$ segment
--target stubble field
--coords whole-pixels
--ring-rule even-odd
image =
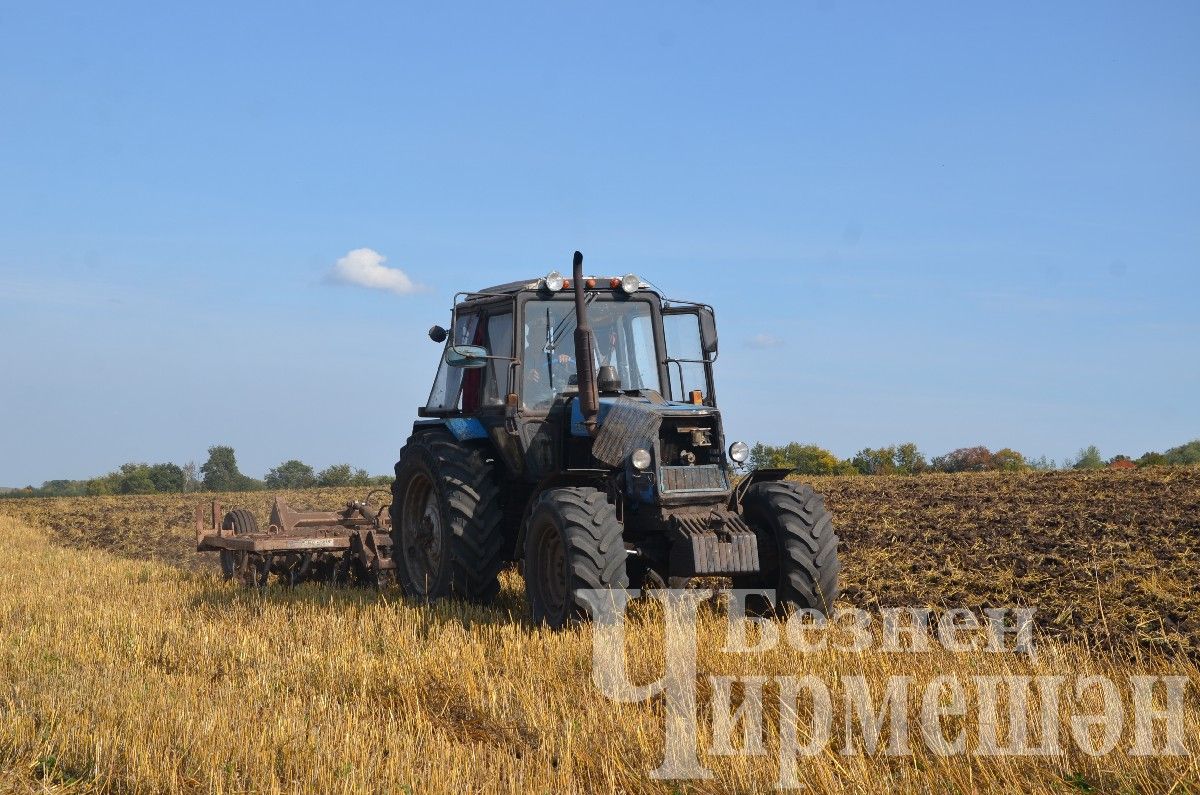
[[[0,500],[0,789],[20,791],[371,792],[756,792],[773,788],[779,776],[777,713],[767,707],[767,756],[704,759],[717,777],[710,781],[659,783],[648,776],[662,760],[663,702],[617,706],[592,685],[590,630],[551,634],[526,624],[520,575],[508,571],[497,607],[411,606],[395,595],[308,587],[249,594],[219,580],[212,562],[193,552],[192,512],[197,496]],[[1190,683],[1186,731],[1197,753],[1196,691],[1199,686],[1200,471],[1152,470],[1133,473],[990,475],[823,479],[814,484],[828,495],[843,541],[845,607],[1036,608],[1041,652],[1036,659],[979,653],[801,653],[785,646],[759,655],[726,655],[721,615],[706,612],[701,627],[701,675],[816,675],[834,683],[853,673],[881,690],[890,676],[912,676],[918,683],[940,676],[1105,674],[1120,682],[1136,675],[1184,676]],[[801,763],[801,779],[818,791],[1027,791],[1196,792],[1200,784],[1194,757],[1133,758],[1125,745],[1096,759],[1070,746],[1060,756],[1015,758],[941,757],[918,745],[907,757],[831,754]],[[630,630],[627,655],[638,682],[652,682],[663,668],[655,610],[642,606]],[[298,507],[333,507],[359,492],[327,490],[288,495]],[[268,495],[225,496],[266,518]],[[706,711],[711,693],[701,686],[700,709]]]

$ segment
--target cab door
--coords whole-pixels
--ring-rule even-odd
[[[663,309],[664,334],[666,345],[666,362],[668,373],[668,399],[677,402],[691,402],[694,391],[701,391],[703,404],[715,408],[717,404],[712,366],[717,354],[717,340],[714,314],[711,307],[700,305],[686,305]]]

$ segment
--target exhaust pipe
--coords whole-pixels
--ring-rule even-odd
[[[595,435],[598,426],[599,406],[598,388],[594,366],[595,359],[594,352],[595,346],[594,337],[587,318],[587,303],[585,294],[583,270],[583,254],[576,250],[573,262],[573,273],[577,320],[577,327],[575,333],[575,345],[580,406],[585,425],[591,435]]]

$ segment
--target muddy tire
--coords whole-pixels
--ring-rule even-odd
[[[403,449],[396,470],[391,511],[392,522],[393,558],[397,563],[396,578],[406,595],[426,603],[451,598],[489,605],[499,593],[499,573],[504,562],[503,512],[493,469],[480,450],[462,445],[448,432],[438,430],[413,435]]]
[[[534,625],[545,625],[557,630],[589,618],[588,608],[578,595],[583,590],[628,590],[627,553],[623,538],[623,527],[604,493],[592,488],[579,487],[550,490],[540,495],[533,509],[526,534],[524,572],[528,600]]]
[[[222,523],[222,531],[237,536],[258,533],[259,527],[256,519],[253,514],[244,509],[237,509],[226,514]],[[230,581],[237,579],[245,582],[245,578],[249,555],[243,551],[221,550],[219,557],[221,569],[225,580]]]
[[[750,488],[743,501],[744,517],[758,535],[761,560],[764,565],[764,574],[757,586],[776,589],[778,609],[784,612],[795,608],[816,610],[830,616],[839,593],[838,578],[841,569],[837,549],[839,541],[823,497],[807,484],[778,481],[757,483]]]

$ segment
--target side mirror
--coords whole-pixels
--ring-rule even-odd
[[[701,307],[699,313],[702,348],[705,354],[715,356],[718,352],[719,344],[714,311],[709,307]]]
[[[435,325],[429,330],[428,335],[433,342],[440,344],[444,343],[449,338],[449,332],[441,326]]]
[[[486,367],[488,362],[488,352],[486,348],[479,346],[452,346],[447,349],[445,356],[445,362],[450,367],[466,369],[477,369]]]

